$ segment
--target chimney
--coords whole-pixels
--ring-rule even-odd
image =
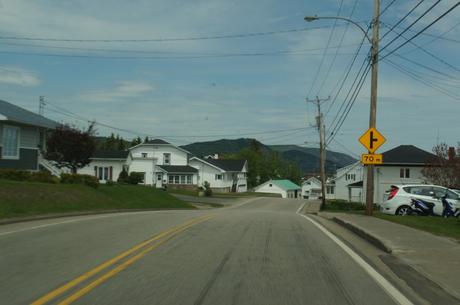
[[[216,152],[213,157],[215,159],[219,159],[219,156]]]
[[[456,155],[455,148],[453,147],[449,147],[448,152],[448,157],[449,161],[453,161]]]

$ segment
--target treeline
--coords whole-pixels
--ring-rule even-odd
[[[247,178],[249,187],[253,187],[272,179],[288,179],[297,184],[300,184],[303,175],[297,164],[283,160],[278,152],[264,152],[261,148],[257,141],[254,141],[249,148],[242,149],[239,153],[226,154],[223,158],[236,159],[244,159],[248,161],[248,174]]]
[[[100,137],[96,138],[96,146],[98,150],[107,150],[111,151],[116,150],[125,150],[136,145],[140,144],[149,140],[147,136],[143,141],[140,137],[134,138],[134,139],[130,141],[125,139],[117,134],[112,133],[109,137]]]

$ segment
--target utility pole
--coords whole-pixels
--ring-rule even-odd
[[[370,112],[369,128],[376,128],[377,95],[377,88],[378,70],[379,36],[379,27],[380,5],[380,0],[374,0],[374,15],[372,25],[372,33],[371,64],[371,89]],[[367,165],[367,172],[366,195],[366,206],[365,215],[371,216],[373,212],[374,194],[374,165]]]
[[[39,99],[39,114],[40,116],[44,116],[44,109],[46,104],[45,101],[44,96],[40,96]]]
[[[317,96],[315,100],[309,100],[307,97],[307,102],[310,102],[316,104],[318,112],[316,119],[317,127],[319,132],[320,140],[320,165],[321,185],[322,201],[321,206],[324,207],[326,203],[326,173],[325,164],[326,160],[325,137],[325,127],[323,115],[321,112],[321,102],[329,101],[329,97],[325,99],[319,99]]]

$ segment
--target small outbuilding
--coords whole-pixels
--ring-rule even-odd
[[[301,187],[289,180],[285,179],[281,179],[277,180],[272,179],[254,188],[254,192],[261,193],[269,193],[280,194],[282,198],[301,198]]]

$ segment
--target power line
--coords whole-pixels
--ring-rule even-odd
[[[411,41],[417,37],[427,29],[429,28],[440,20],[452,11],[459,5],[460,5],[460,2],[457,2],[457,3],[437,18],[434,20],[413,36],[388,53],[384,55],[380,60],[384,59],[395,52],[396,51],[404,46]],[[397,37],[399,37],[406,31],[404,31]]]
[[[327,145],[329,144],[338,132],[346,119],[352,108],[365,82],[367,76],[370,70],[371,66],[370,62],[368,61],[365,69],[361,75],[360,79],[354,90],[353,94],[352,94],[348,103],[339,119],[339,120],[330,134],[330,135],[327,141]]]
[[[321,60],[314,77],[313,82],[308,92],[307,97],[309,97],[310,96],[318,78],[323,64],[325,59],[325,55],[328,49],[335,30],[335,28],[337,24],[337,19],[335,19],[332,27],[327,41],[326,46],[323,52],[323,57],[322,55]],[[336,14],[338,16],[339,16],[342,8],[343,2],[343,0],[341,0],[338,10]]]
[[[424,12],[414,21],[399,34],[391,40],[391,41],[381,48],[380,48],[379,52],[381,52],[394,42],[403,34],[407,31],[421,19],[427,14],[442,1],[440,0],[438,0],[432,5]]]
[[[309,129],[313,129],[313,127],[304,127],[284,129],[280,129],[264,131],[258,131],[243,133],[217,134],[211,134],[205,135],[201,134],[197,135],[153,135],[141,132],[125,129],[120,128],[94,120],[91,120],[80,115],[74,113],[54,104],[47,101],[47,105],[48,104],[56,108],[57,109],[48,109],[48,110],[68,116],[81,121],[88,122],[92,123],[93,122],[97,125],[108,128],[136,135],[140,135],[144,136],[164,138],[206,138],[219,137],[242,136],[257,135],[279,133],[295,131],[296,132],[300,132],[305,131]]]
[[[448,67],[456,71],[456,72],[460,72],[460,69],[454,66],[446,61],[435,54],[431,52],[430,52],[421,46],[412,41],[404,36],[405,35],[399,35],[403,38],[408,42],[410,43],[418,49],[431,57],[442,63]],[[399,34],[397,31],[393,30],[395,33]]]
[[[294,56],[298,55],[303,56],[321,56],[324,54],[316,53],[308,53],[307,51],[295,50],[289,51],[268,52],[250,53],[236,53],[222,54],[208,55],[174,56],[110,56],[88,55],[63,54],[43,53],[33,53],[10,51],[0,51],[0,54],[5,54],[29,56],[50,57],[73,58],[97,59],[126,60],[159,60],[178,59],[176,60],[185,59],[227,58],[236,57],[250,57],[269,56],[290,55]],[[337,55],[352,55],[352,53],[340,53]],[[334,54],[326,54],[327,57]]]
[[[362,40],[353,57],[349,64],[347,69],[344,73],[341,84],[340,82],[340,78],[339,80],[336,84],[331,92],[331,96],[340,83],[340,86],[338,90],[337,90],[332,102],[329,106],[326,112],[326,117],[330,111],[335,103],[349,75],[363,45],[365,41],[366,37],[366,36],[363,36]],[[367,29],[366,34],[367,35],[367,33],[371,27],[370,24]]]
[[[230,34],[201,36],[166,38],[156,38],[134,39],[78,39],[62,38],[40,37],[31,37],[9,36],[0,36],[0,40],[17,40],[40,41],[70,42],[83,42],[92,43],[96,42],[101,43],[117,43],[121,42],[125,43],[150,42],[163,42],[186,41],[208,40],[223,39],[243,38],[261,36],[266,36],[282,34],[297,33],[320,29],[328,28],[328,26],[319,26],[317,27],[299,28],[293,29],[272,31]]]
[[[456,100],[460,100],[460,96],[457,96],[450,92],[444,88],[438,86],[438,85],[434,84],[431,82],[423,79],[416,74],[410,71],[406,68],[404,68],[400,65],[398,65],[392,61],[388,59],[385,59],[384,61],[402,73],[410,77],[415,80],[420,82],[433,89],[451,98]]]
[[[430,33],[422,33],[422,35],[430,37],[433,37],[437,39],[435,40],[440,39],[446,41],[457,43],[460,43],[460,40],[455,39],[451,38],[443,37],[444,33],[440,35],[438,35]],[[411,29],[408,31],[413,32],[417,32],[417,30],[413,30]],[[449,32],[459,24],[457,23],[452,29],[447,32]],[[402,27],[398,27],[396,28],[403,29]]]
[[[398,0],[393,0],[380,12],[379,17],[381,17],[394,3]]]
[[[420,46],[420,48],[426,46],[440,39],[441,39],[445,38],[442,36],[444,36],[453,30],[459,25],[460,25],[460,22],[457,22],[456,24],[447,30],[436,36],[434,35],[428,34],[428,35],[436,37],[434,38],[428,42],[425,43]],[[419,47],[414,48],[414,49],[407,51],[404,53],[402,54],[407,54],[412,52],[418,49]],[[426,35],[428,33],[421,33]],[[460,42],[459,40],[458,42]]]
[[[418,6],[422,4],[425,0],[420,0],[415,6],[394,25],[393,25],[391,29],[390,29],[385,33],[384,33],[380,39],[381,42],[390,32],[407,18]]]
[[[343,42],[348,29],[350,25],[350,23],[347,23],[347,25],[343,32],[343,33],[339,42],[338,48],[337,48],[333,58],[332,59],[328,69],[324,78],[323,79],[323,80],[318,91],[318,96],[321,92],[321,90],[322,90],[331,71],[337,57],[337,55]],[[352,18],[358,2],[358,0],[355,0],[350,14],[348,18]]]

